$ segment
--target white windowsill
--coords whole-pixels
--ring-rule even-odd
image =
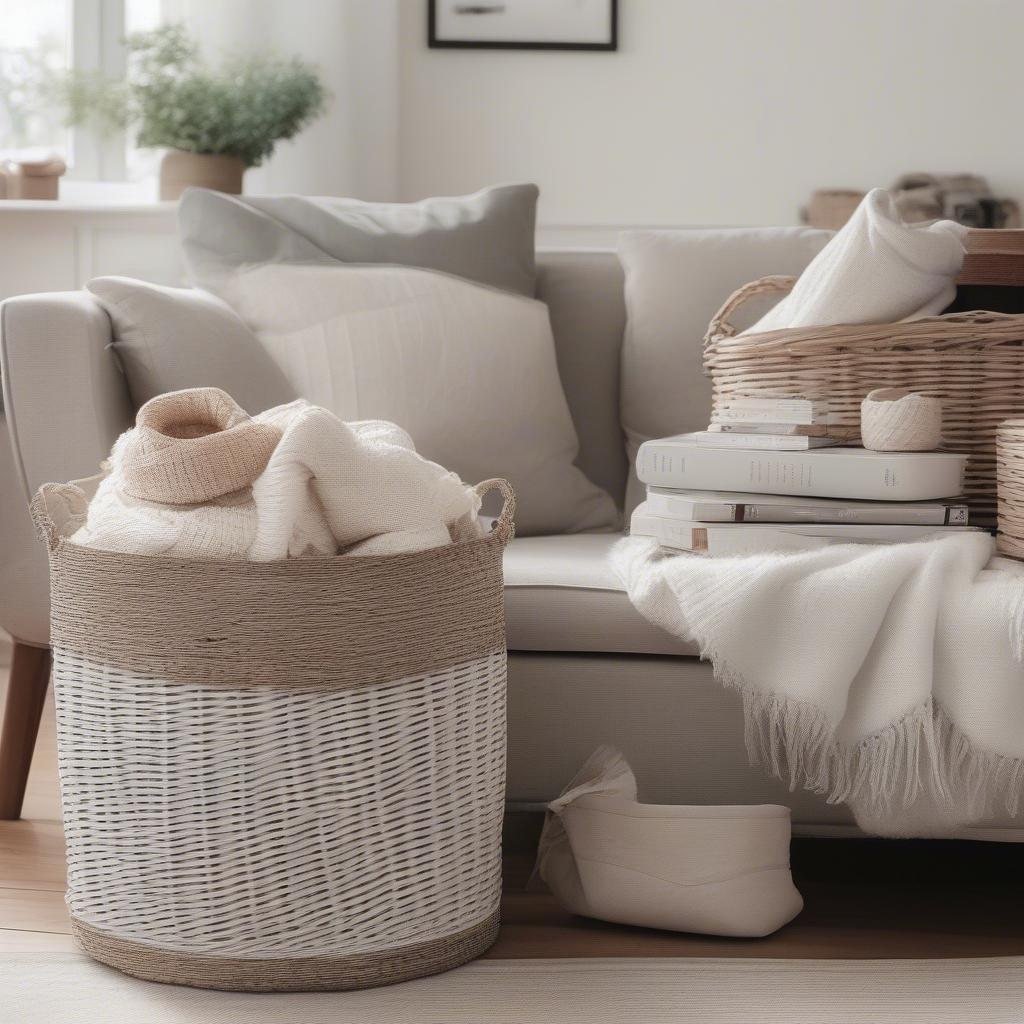
[[[64,179],[59,183],[59,198],[55,200],[0,199],[0,215],[3,211],[58,212],[97,212],[150,213],[171,210],[177,205],[174,201],[159,201],[156,178],[137,182],[89,182]]]

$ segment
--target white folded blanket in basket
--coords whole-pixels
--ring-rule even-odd
[[[942,835],[981,818],[997,803],[1014,813],[1024,809],[1024,565],[993,556],[993,538],[980,532],[909,544],[836,546],[805,552],[726,558],[664,554],[647,538],[627,538],[616,547],[612,559],[636,608],[651,621],[680,637],[696,641],[719,681],[743,694],[748,754],[781,778],[849,804],[865,831],[894,836]]]
[[[477,534],[478,495],[457,476],[418,455],[408,435],[396,425],[378,420],[346,424],[328,411],[300,400],[251,418],[219,389],[201,388],[159,396],[140,409],[136,425],[115,442],[106,473],[84,513],[84,523],[70,538],[75,543],[116,551],[181,557],[268,560],[318,554],[388,554],[426,549]]]
[[[885,189],[877,188],[868,193],[850,219],[804,270],[791,292],[744,334],[813,326],[898,322],[939,314],[955,297],[955,280],[962,267],[966,227],[948,220],[912,225],[902,223],[894,198]]]
[[[266,467],[251,487],[258,525],[248,558],[261,562],[303,553],[294,549],[294,537],[302,537],[318,551],[329,544],[353,554],[391,554],[434,547],[475,534],[480,498],[455,474],[418,455],[408,434],[391,422],[369,421],[346,424],[329,411],[300,400],[266,412],[256,419],[280,429],[282,436]]]

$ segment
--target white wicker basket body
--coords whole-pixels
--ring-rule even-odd
[[[744,303],[761,294],[782,294],[791,288],[796,278],[768,277],[738,288],[712,320],[705,340],[704,365],[713,382],[713,417],[732,400],[745,397],[801,397],[826,401],[834,428],[855,443],[859,435],[862,400],[876,388],[899,387],[942,400],[944,448],[969,455],[964,490],[971,507],[972,523],[989,526],[996,524],[996,428],[1010,416],[1024,416],[1024,316],[989,312],[958,313],[901,323],[812,327],[739,335],[729,319]]]
[[[270,990],[344,989],[404,980],[463,963],[490,945],[497,930],[505,753],[505,655],[501,601],[501,552],[512,530],[509,517],[490,537],[431,552],[387,558],[323,559],[256,565],[137,558],[78,548],[51,534],[55,686],[62,797],[68,860],[68,903],[77,937],[87,952],[127,972],[155,980],[227,989]],[[121,605],[121,654],[106,641],[114,608],[90,581]],[[196,588],[207,589],[206,612],[193,616]],[[163,594],[162,608],[134,615],[156,593]],[[152,650],[161,617],[168,626],[162,649]],[[229,577],[218,596],[208,596],[217,574]],[[306,614],[295,605],[306,575]],[[267,637],[277,607],[279,636]]]

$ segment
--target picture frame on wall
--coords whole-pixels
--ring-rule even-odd
[[[434,48],[613,51],[618,49],[618,0],[428,0],[428,46]]]

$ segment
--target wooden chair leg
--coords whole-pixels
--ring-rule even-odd
[[[0,820],[13,820],[20,817],[26,786],[50,676],[51,654],[49,650],[15,642],[13,652],[0,739]]]

